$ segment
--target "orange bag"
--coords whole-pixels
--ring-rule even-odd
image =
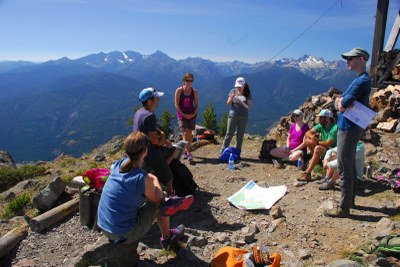
[[[250,251],[246,250],[240,249],[233,247],[226,246],[219,249],[213,258],[210,264],[210,267],[244,267],[244,255]],[[274,253],[270,255],[262,253],[256,248],[252,249],[254,254],[253,255],[257,265],[257,260],[260,265],[255,266],[263,266],[266,264],[262,264],[262,261],[266,261],[269,267],[279,267],[280,263],[281,257],[279,253]],[[264,259],[266,255],[269,259]]]
[[[226,246],[219,249],[213,258],[210,265],[212,267],[243,267],[244,265],[244,260],[243,255],[249,252],[248,250],[238,249],[238,248]]]

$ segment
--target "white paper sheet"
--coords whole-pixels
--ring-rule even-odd
[[[344,118],[345,117],[359,126],[364,129],[368,126],[373,117],[375,116],[376,112],[375,112],[357,101],[355,101],[353,107],[346,109],[346,110],[343,114]]]
[[[274,186],[266,188],[258,186],[255,182],[251,180],[243,187],[237,192],[227,199],[235,206],[240,209],[246,210],[265,209],[270,209],[274,204],[276,202],[285,195],[287,189],[285,185],[278,186]]]

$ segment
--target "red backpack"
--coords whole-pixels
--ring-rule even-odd
[[[107,179],[111,172],[108,169],[104,168],[94,168],[85,172],[82,176],[83,176],[83,180],[88,184],[90,188],[94,188],[96,190],[101,190],[103,187]]]

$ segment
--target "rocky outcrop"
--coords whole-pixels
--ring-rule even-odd
[[[15,162],[11,155],[8,152],[4,151],[0,151],[0,167],[9,167],[16,168]]]

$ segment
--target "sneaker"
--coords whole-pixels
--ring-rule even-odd
[[[319,190],[330,190],[335,189],[335,185],[334,182],[333,182],[329,180],[330,181],[327,181],[319,186]]]
[[[187,155],[187,159],[190,160],[194,159],[193,158],[192,154],[189,152],[185,155]]]
[[[170,238],[165,238],[161,237],[160,239],[160,243],[163,249],[170,251],[178,252],[181,247],[181,246],[178,240],[172,236],[168,237]]]
[[[161,237],[160,239],[160,243],[163,248],[167,250],[171,250],[175,251],[179,250],[180,246],[178,240],[182,238],[184,234],[184,225],[181,224],[175,228],[170,229],[169,232],[170,232],[170,236],[169,238],[165,238]]]
[[[323,184],[330,181],[330,178],[326,176],[321,179],[316,181],[317,184]]]
[[[173,238],[177,239],[181,239],[184,235],[185,229],[183,224],[179,225],[175,228],[170,229],[170,238],[175,239]]]
[[[184,211],[188,210],[192,203],[193,203],[194,199],[193,195],[187,195],[189,196],[181,197],[176,197],[178,196],[171,197],[166,201],[160,204],[160,214],[164,216],[171,216],[176,214],[177,212]]]
[[[185,151],[182,156],[183,159],[188,159],[188,155],[186,151]]]
[[[272,159],[272,161],[274,165],[277,169],[281,169],[283,167],[281,163],[279,163],[276,159]]]

